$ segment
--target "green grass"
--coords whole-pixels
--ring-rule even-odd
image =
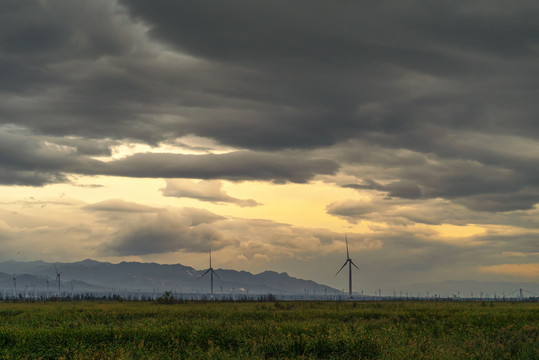
[[[302,302],[246,303],[193,302],[171,305],[135,302],[109,303],[52,303],[0,303],[0,358],[5,359],[188,359],[283,359],[287,358],[318,359],[539,359],[539,303],[381,302]]]

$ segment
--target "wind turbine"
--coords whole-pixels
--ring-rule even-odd
[[[57,297],[60,298],[60,291],[61,277],[61,273],[59,272],[58,271],[56,264],[54,264],[55,269],[56,273],[57,291]]]
[[[345,233],[346,246],[347,254],[347,258],[344,264],[343,265],[335,275],[336,277],[344,267],[348,264],[349,268],[349,298],[351,299],[353,298],[352,293],[352,265],[358,269],[359,271],[359,269],[350,257],[349,252],[348,243],[346,234]]]
[[[13,289],[14,299],[18,298],[17,297],[16,290],[16,276],[14,272],[13,273]]]
[[[210,247],[209,254],[209,269],[208,269],[198,278],[201,278],[207,274],[210,273],[210,277],[211,293],[211,299],[213,299],[214,298],[213,293],[213,275],[215,274],[216,277],[220,279],[220,278],[217,274],[212,267],[211,256],[211,249]]]

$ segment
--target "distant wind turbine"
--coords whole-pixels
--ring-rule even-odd
[[[345,233],[346,246],[347,254],[347,258],[344,264],[343,265],[335,275],[336,276],[340,273],[343,268],[348,264],[349,268],[349,296],[351,300],[353,298],[352,293],[352,266],[356,267],[359,271],[359,269],[350,257],[349,252],[348,243],[346,234]]]
[[[14,299],[18,298],[17,297],[16,290],[16,276],[14,272],[13,273],[13,289]]]
[[[60,295],[60,292],[61,276],[62,273],[58,271],[56,264],[54,264],[55,269],[56,273],[57,291],[57,296],[59,299]]]
[[[198,278],[201,278],[207,274],[210,273],[210,277],[211,293],[211,299],[215,298],[214,297],[213,292],[213,275],[215,274],[216,277],[220,279],[220,278],[217,274],[212,267],[211,254],[211,249],[210,247],[209,254],[209,269],[208,269]]]

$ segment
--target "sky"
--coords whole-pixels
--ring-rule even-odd
[[[535,1],[468,0],[297,1],[45,0],[2,0],[0,8],[0,260],[69,262],[88,258],[110,262],[131,261],[179,263],[201,269],[207,267],[207,252],[211,246],[214,267],[259,272],[270,269],[344,289],[347,275],[334,276],[346,259],[345,233],[353,260],[361,270],[354,273],[354,287],[365,291],[402,284],[456,280],[539,282],[539,4]]]

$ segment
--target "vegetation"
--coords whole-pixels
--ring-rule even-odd
[[[423,302],[202,302],[188,302],[172,304],[165,295],[161,302],[94,302],[0,303],[0,359],[183,359],[282,359],[287,358],[326,359],[539,359],[538,321],[539,317],[539,303]]]
[[[166,291],[157,299],[157,303],[162,304],[171,304],[175,303],[175,299],[171,291]]]

